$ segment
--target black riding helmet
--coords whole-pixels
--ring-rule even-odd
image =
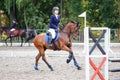
[[[59,8],[57,7],[53,7],[54,12],[55,10],[59,10]]]
[[[54,13],[55,10],[58,10],[59,12],[59,8],[57,7],[53,7],[52,12]]]

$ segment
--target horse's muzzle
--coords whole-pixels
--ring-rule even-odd
[[[72,37],[74,40],[78,40],[80,38],[76,35],[72,35]]]

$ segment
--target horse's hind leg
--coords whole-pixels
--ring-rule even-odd
[[[53,71],[53,70],[52,66],[48,63],[45,55],[45,49],[43,48],[41,48],[40,51],[42,58],[42,59],[47,65],[50,70]]]
[[[35,37],[32,36],[28,37],[25,41],[25,43],[34,38]]]
[[[47,61],[45,55],[43,47],[42,49],[39,49],[39,52],[37,56],[36,55],[36,59],[34,67],[35,70],[38,70],[38,62],[41,56],[42,56],[42,59],[47,65],[50,69],[52,72],[53,70],[53,69],[49,63]]]
[[[23,44],[23,36],[21,36],[21,45],[20,45],[22,48]]]
[[[42,59],[47,65],[50,70],[53,71],[53,70],[52,66],[48,63],[46,59],[45,54],[43,54],[42,57]]]
[[[41,54],[39,52],[38,55],[37,54],[36,59],[34,67],[35,70],[38,70],[38,62],[41,56]]]

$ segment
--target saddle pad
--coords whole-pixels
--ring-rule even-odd
[[[56,42],[59,38],[59,32],[53,40],[52,38],[52,42]],[[45,42],[49,42],[49,38],[47,34],[46,34],[44,38]]]
[[[14,35],[17,35],[18,31],[19,30],[14,30]]]

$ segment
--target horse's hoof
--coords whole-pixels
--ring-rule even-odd
[[[51,71],[54,71],[51,65],[48,66]]]
[[[38,70],[38,68],[34,67],[35,70]]]
[[[54,71],[52,68],[51,71]]]
[[[70,61],[70,59],[68,59],[67,58],[66,63],[69,63]]]
[[[38,70],[38,66],[36,64],[34,67],[35,70]]]
[[[80,70],[83,68],[79,67],[76,69]]]

